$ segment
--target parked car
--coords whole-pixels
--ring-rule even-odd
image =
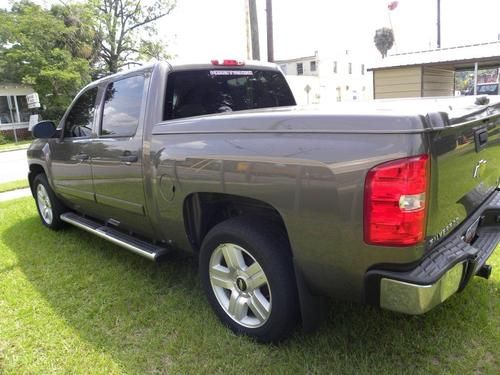
[[[478,84],[477,87],[477,95],[498,95],[500,94],[499,87],[500,83],[486,83],[482,84]]]
[[[477,85],[476,91],[476,95],[498,95],[500,94],[499,87],[500,83],[482,83]],[[463,95],[474,95],[474,86],[471,86],[463,92]]]
[[[78,94],[58,125],[45,121],[36,125],[32,134],[37,138],[28,149],[30,185],[43,225],[56,230],[69,223],[154,261],[176,248],[198,255],[200,279],[208,300],[220,320],[235,332],[245,334],[264,342],[280,340],[290,334],[301,319],[306,330],[315,325],[320,296],[334,296],[408,314],[423,314],[465,287],[475,275],[488,278],[492,268],[486,263],[500,240],[500,101],[477,104],[469,97],[391,101],[352,105],[325,111],[298,108],[282,74],[275,65],[229,61],[192,65],[171,65],[163,63],[113,75],[90,84]]]

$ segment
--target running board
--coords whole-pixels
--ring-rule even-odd
[[[124,248],[148,259],[154,261],[163,255],[169,252],[169,249],[151,244],[121,232],[117,230],[101,224],[94,221],[71,212],[61,214],[60,218],[61,220],[84,230]]]

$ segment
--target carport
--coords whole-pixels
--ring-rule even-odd
[[[376,66],[367,69],[373,72],[373,94],[375,99],[390,98],[444,96],[453,96],[455,89],[455,71],[474,70],[474,94],[477,89],[477,75],[479,69],[488,69],[500,67],[500,41],[493,42],[423,51],[411,52],[391,55],[384,59]]]

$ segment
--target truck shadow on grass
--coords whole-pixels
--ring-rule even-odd
[[[52,232],[42,226],[37,217],[31,216],[5,229],[1,239],[16,255],[20,269],[57,315],[74,329],[80,337],[98,350],[107,353],[126,372],[151,373],[172,372],[289,373],[296,372],[335,373],[414,372],[495,372],[498,350],[498,279],[488,281],[475,279],[464,292],[424,316],[414,317],[395,314],[371,307],[337,301],[327,301],[325,318],[316,334],[304,335],[299,331],[290,339],[278,346],[260,345],[246,338],[234,336],[217,321],[203,295],[198,281],[196,258],[175,252],[160,264],[154,264],[94,236],[73,228]]]

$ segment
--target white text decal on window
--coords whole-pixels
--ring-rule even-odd
[[[249,76],[253,75],[253,72],[248,70],[211,70],[210,73],[210,75],[215,75],[236,76]]]

